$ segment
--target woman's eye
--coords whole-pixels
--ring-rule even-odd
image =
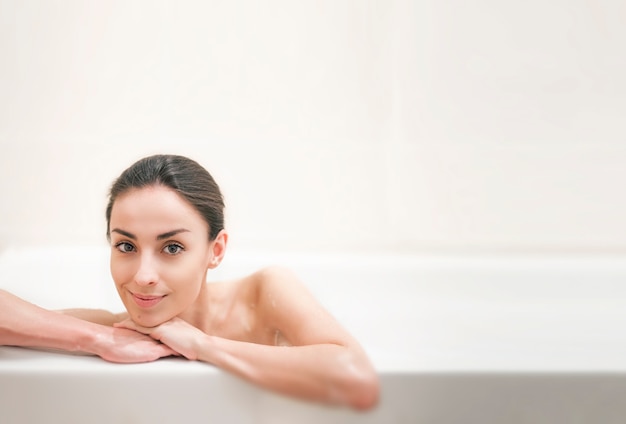
[[[125,242],[121,242],[117,244],[116,247],[120,252],[124,253],[128,253],[133,251],[134,250],[134,246],[132,244]]]
[[[182,252],[183,248],[183,247],[177,244],[170,244],[166,246],[165,245],[164,252],[170,255],[176,255]]]

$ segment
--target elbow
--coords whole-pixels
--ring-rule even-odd
[[[362,387],[358,395],[354,400],[352,404],[353,408],[360,411],[366,411],[374,409],[378,405],[380,394],[380,389],[378,377],[375,374],[372,379],[366,383],[361,383]]]
[[[350,384],[350,388],[348,398],[348,403],[351,408],[360,411],[368,411],[374,409],[378,404],[380,396],[380,382],[377,374],[373,371],[358,377],[353,378]]]

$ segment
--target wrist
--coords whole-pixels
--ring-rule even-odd
[[[103,357],[106,356],[106,352],[108,351],[110,344],[110,333],[113,331],[111,327],[96,324],[92,324],[85,327],[85,330],[81,333],[77,339],[77,343],[74,350],[88,353]]]
[[[197,353],[197,360],[217,365],[218,352],[217,347],[217,337],[205,334],[201,337],[198,340],[196,349]]]

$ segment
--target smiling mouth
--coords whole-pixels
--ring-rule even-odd
[[[157,296],[143,295],[132,293],[131,294],[134,301],[139,307],[144,308],[149,308],[155,306],[164,299],[167,295]]]

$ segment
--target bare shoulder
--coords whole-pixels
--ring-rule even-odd
[[[256,272],[250,276],[251,284],[255,287],[258,304],[258,312],[263,318],[267,326],[274,328],[282,333],[292,345],[305,345],[321,343],[330,343],[348,346],[356,342],[335,319],[311,293],[295,272],[286,267],[278,266],[269,266]]]
[[[266,266],[250,274],[232,280],[212,282],[211,285],[212,298],[224,300],[228,298],[253,303],[257,303],[267,299],[269,294],[276,290],[306,290],[295,273],[286,267],[278,266]]]
[[[261,289],[265,288],[265,289],[273,287],[278,288],[278,287],[287,288],[297,286],[304,289],[304,286],[295,272],[285,266],[273,265],[261,268],[250,276],[254,283]]]
[[[285,335],[288,331],[283,327],[289,317],[293,318],[293,309],[298,310],[294,305],[294,299],[302,297],[303,287],[293,272],[284,267],[272,266],[262,268],[245,276],[223,281],[211,282],[208,287],[207,302],[207,308],[209,315],[204,331],[212,334],[231,339],[266,344],[277,344],[277,334]],[[286,341],[291,344],[291,340]]]
[[[305,285],[294,271],[284,266],[272,265],[260,269],[249,276],[247,282],[254,293],[260,306],[271,306],[274,310],[280,301],[283,307],[286,307],[285,303],[302,306],[301,303],[306,303],[310,306],[319,306]]]

